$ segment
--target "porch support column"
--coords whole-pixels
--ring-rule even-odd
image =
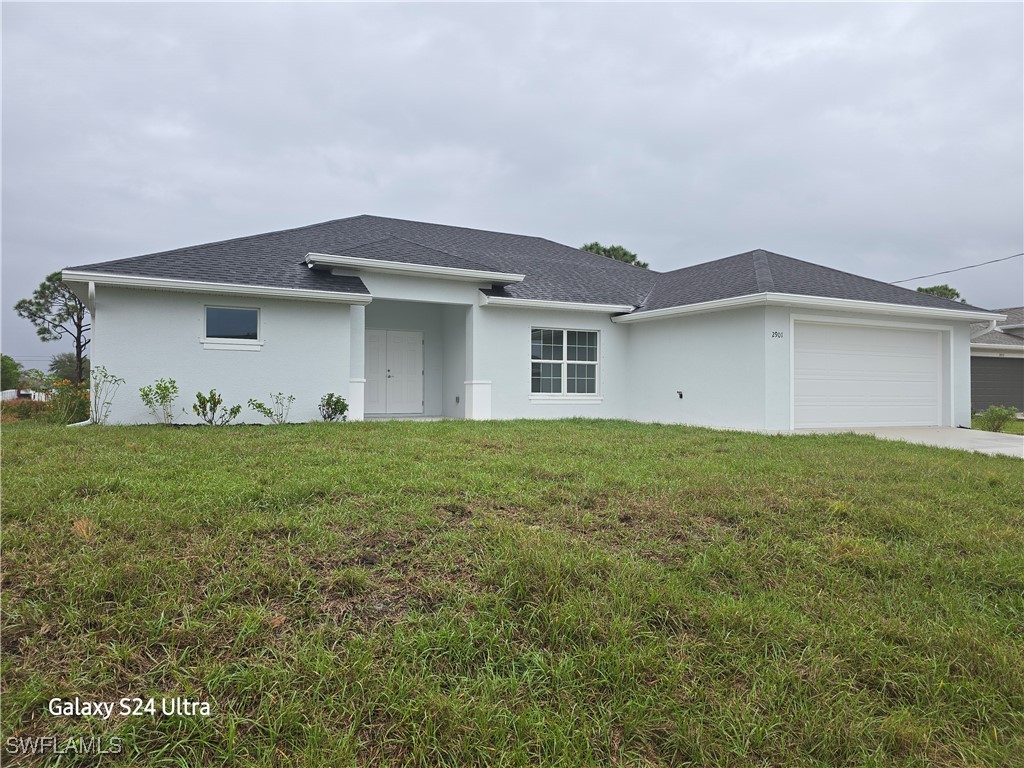
[[[466,318],[466,330],[465,334],[466,348],[465,419],[487,420],[492,418],[491,409],[491,381],[482,378],[483,357],[481,353],[482,345],[481,335],[478,331],[481,319],[480,315],[481,311],[480,307],[474,305],[469,307]]]
[[[349,404],[348,417],[350,421],[362,421],[364,417],[365,387],[365,306],[352,304],[350,308],[350,358],[349,371],[350,375],[349,386]]]

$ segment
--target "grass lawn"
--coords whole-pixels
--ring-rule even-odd
[[[1007,423],[1000,432],[1012,434],[1024,435],[1024,421],[1018,420],[1014,420]],[[978,417],[976,416],[972,416],[972,429],[981,429]]]
[[[1024,476],[1022,461],[842,435],[770,436],[598,421],[474,423],[448,422],[216,428],[61,428],[19,423],[3,425],[2,731],[0,739],[44,735],[122,740],[122,754],[108,756],[103,765],[487,765],[900,766],[1024,765]],[[212,716],[53,717],[47,700],[75,695],[90,701],[179,696],[210,702]],[[94,765],[96,758],[66,756],[61,765]]]

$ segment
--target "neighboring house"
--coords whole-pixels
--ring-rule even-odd
[[[774,431],[804,428],[897,425],[970,425],[970,322],[1002,318],[985,310],[760,250],[660,274],[539,238],[363,215],[299,228],[66,269],[62,278],[88,303],[93,319],[92,361],[127,381],[113,402],[112,421],[130,423],[152,420],[136,392],[159,377],[174,377],[182,390],[182,421],[196,391],[217,388],[229,405],[281,391],[296,396],[291,419],[316,420],[319,398],[330,391],[348,398],[352,420],[373,416],[430,416],[475,419],[600,417]]]
[[[1011,406],[1024,412],[1024,307],[994,310],[1007,318],[1003,321],[972,324],[971,347],[971,375],[972,409],[977,412],[994,405]]]

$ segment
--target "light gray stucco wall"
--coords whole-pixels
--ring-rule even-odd
[[[477,378],[490,381],[492,418],[566,418],[570,417],[625,418],[628,410],[626,347],[629,331],[625,326],[613,323],[608,315],[603,313],[490,306],[474,307],[473,332],[479,334],[474,349],[473,367]],[[531,332],[533,328],[599,331],[599,399],[541,399],[531,396]]]
[[[442,399],[442,415],[449,418],[465,418],[465,382],[467,377],[466,364],[466,325],[469,306],[445,305],[442,309],[443,350]]]
[[[289,418],[293,421],[319,420],[318,400],[329,391],[349,397],[349,308],[346,304],[131,289],[97,285],[91,358],[94,366],[104,365],[109,372],[126,380],[112,402],[111,423],[145,423],[154,420],[139,398],[139,388],[161,377],[175,379],[179,387],[176,423],[198,423],[191,410],[196,391],[218,390],[227,405],[240,404],[244,407],[239,421],[259,423],[265,420],[245,405],[250,397],[269,404],[269,393],[281,392],[296,396]],[[205,306],[253,307],[260,308],[260,333],[263,344],[258,351],[205,349],[201,339],[205,334]]]
[[[765,429],[765,399],[764,308],[747,308],[628,324],[629,335],[625,369],[629,371],[629,399],[628,418],[648,422],[677,423],[754,430]]]

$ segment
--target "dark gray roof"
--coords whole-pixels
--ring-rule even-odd
[[[971,339],[971,344],[991,344],[1018,348],[1024,346],[1024,329],[1016,327],[1003,331],[995,330],[984,333]],[[997,322],[996,327],[1024,325],[1024,307],[1015,307],[994,310],[992,311],[1008,316],[1006,320]],[[988,327],[987,323],[972,323],[972,336]]]
[[[340,256],[345,256],[363,259],[370,259],[422,265],[427,264],[434,266],[473,270],[494,270],[483,264],[465,259],[434,248],[430,248],[398,237],[388,237],[380,240],[358,245],[330,254]]]
[[[758,250],[665,273],[647,270],[541,238],[365,215],[296,228],[70,268],[83,271],[288,288],[368,293],[358,276],[334,276],[325,270],[310,270],[303,260],[308,253],[315,253],[526,275],[524,282],[484,290],[489,295],[528,299],[625,305],[651,310],[767,292],[774,292],[889,303],[945,309],[973,309],[977,308],[762,250]]]
[[[660,274],[646,302],[639,308],[643,311],[667,308],[767,292],[888,303],[932,308],[979,310],[972,306],[759,249],[717,260]]]
[[[541,238],[363,215],[303,227],[206,244],[125,259],[77,266],[68,269],[119,274],[325,290],[367,291],[358,278],[331,277],[326,271],[308,269],[303,259],[309,252],[470,269],[479,269],[526,275],[525,281],[508,286],[501,295],[533,299],[639,305],[650,290],[657,273]]]

